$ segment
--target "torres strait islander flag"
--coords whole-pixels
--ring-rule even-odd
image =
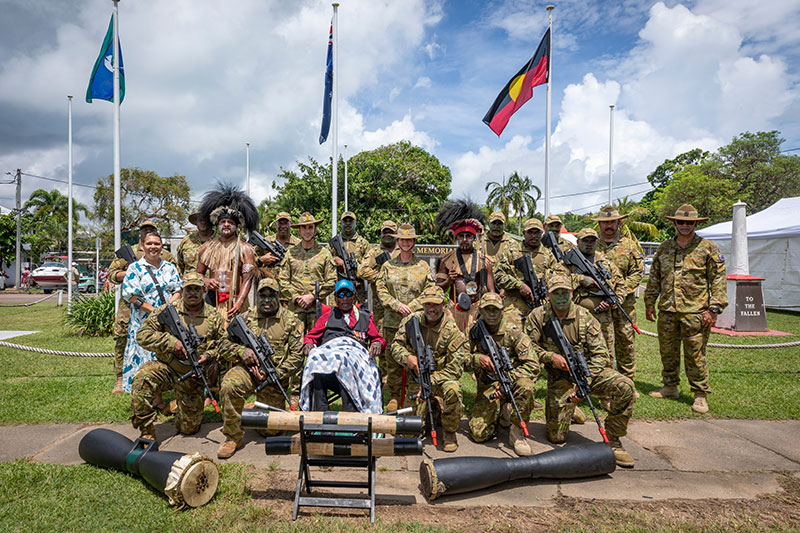
[[[511,116],[527,102],[532,96],[533,87],[547,83],[549,78],[550,66],[551,33],[549,28],[541,41],[534,55],[508,83],[500,93],[482,120],[499,136],[506,126]]]

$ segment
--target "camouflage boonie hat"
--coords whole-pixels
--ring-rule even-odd
[[[490,216],[488,220],[489,224],[495,221],[502,221],[505,225],[506,221],[504,214],[500,211],[494,211]]]
[[[562,274],[553,274],[547,281],[549,293],[559,288],[572,290],[571,282],[569,276]]]
[[[416,234],[414,226],[406,223],[399,226],[398,230],[393,236],[398,239],[416,239],[420,236]]]
[[[387,220],[382,223],[380,230],[383,232],[383,230],[388,229],[392,230],[395,234],[398,230],[398,226],[394,221],[390,220]]]
[[[598,238],[598,234],[597,233],[594,229],[590,228],[584,228],[580,230],[576,236],[577,239],[580,240],[588,237],[592,237],[596,239]]]
[[[195,271],[192,271],[187,273],[183,276],[182,283],[184,287],[192,285],[204,287],[204,283],[202,275],[201,275]]]
[[[487,292],[481,297],[480,302],[480,308],[493,307],[503,309],[503,301],[499,294],[492,292]]]
[[[278,281],[274,278],[270,277],[266,277],[259,281],[257,292],[261,292],[263,289],[267,288],[271,289],[276,292],[280,292]]]
[[[690,204],[684,204],[679,207],[676,211],[674,216],[666,216],[665,218],[672,220],[689,221],[699,222],[708,220],[708,217],[699,217],[696,209]]]
[[[533,229],[538,229],[543,231],[543,225],[541,221],[535,218],[529,218],[524,222],[523,227],[523,231],[527,231]]]
[[[286,212],[279,212],[276,217],[275,222],[279,221],[280,220],[288,220],[291,225],[292,219],[290,213]]]
[[[563,225],[563,223],[559,216],[551,214],[546,217],[545,220],[544,225],[548,225],[554,222],[557,222]]]
[[[308,212],[304,212],[299,218],[296,223],[291,224],[291,227],[297,227],[305,225],[318,225],[324,221],[321,219],[316,219],[313,215]]]
[[[615,207],[611,206],[606,206],[602,208],[597,217],[591,219],[597,221],[609,221],[620,220],[628,217],[630,215],[621,215]]]
[[[139,229],[140,231],[147,227],[152,227],[153,229],[157,229],[156,225],[153,221],[148,219],[149,220],[145,220],[140,224]]]
[[[354,219],[352,220],[357,220],[355,213],[354,213],[351,211],[345,211],[342,215],[340,219],[341,220],[343,220],[348,217]]]
[[[437,286],[430,286],[425,289],[419,298],[420,303],[444,304],[446,301],[446,297],[442,289]]]

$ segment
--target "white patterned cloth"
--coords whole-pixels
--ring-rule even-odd
[[[131,297],[135,295],[155,308],[162,304],[156,286],[146,268],[149,264],[167,300],[176,292],[181,289],[182,283],[176,267],[173,263],[162,260],[158,268],[153,267],[142,257],[128,267],[122,286],[122,298],[126,301],[130,302]],[[131,313],[127,338],[127,342],[123,358],[123,391],[131,392],[132,380],[139,368],[145,363],[155,359],[155,354],[142,348],[136,341],[136,334],[149,314],[131,305]]]
[[[307,412],[310,408],[310,392],[314,374],[335,374],[341,385],[348,393],[359,412],[364,412],[378,414],[382,413],[382,397],[379,371],[376,363],[364,346],[352,338],[343,336],[334,339],[310,351],[303,372],[300,400],[300,408]]]

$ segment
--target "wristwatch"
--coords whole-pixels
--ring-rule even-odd
[[[721,314],[722,310],[719,308],[715,306],[711,306],[708,310],[712,313],[717,315]]]

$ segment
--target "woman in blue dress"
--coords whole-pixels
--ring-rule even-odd
[[[156,358],[154,353],[143,349],[136,341],[136,336],[142,324],[152,310],[165,303],[179,299],[182,282],[175,265],[160,258],[162,247],[162,239],[158,233],[153,232],[146,235],[143,242],[144,256],[128,267],[122,286],[122,298],[131,303],[131,314],[123,363],[123,391],[131,392],[132,378],[143,364]],[[164,302],[158,290],[159,285],[163,293]]]

